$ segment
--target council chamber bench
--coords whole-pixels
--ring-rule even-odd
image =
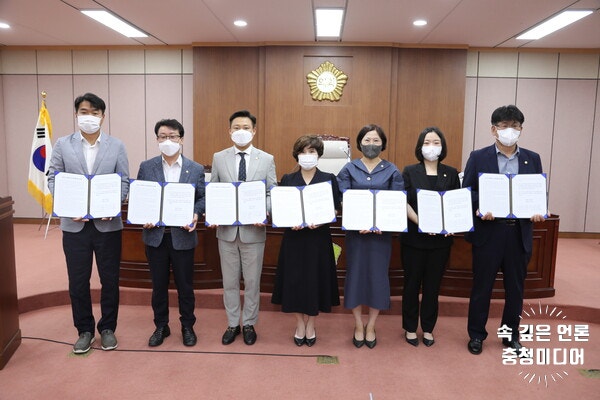
[[[528,268],[524,298],[541,298],[555,296],[554,282],[559,221],[559,216],[554,215],[542,223],[534,223],[533,253]],[[141,235],[143,228],[139,225],[131,225],[124,222],[122,255],[121,262],[120,285],[124,287],[152,288],[151,279]],[[194,289],[222,289],[222,282],[216,230],[205,227],[203,221],[199,221],[196,231],[199,241],[195,252],[194,269]],[[440,295],[469,298],[472,284],[471,259],[471,247],[462,234],[455,234],[451,254],[442,283]],[[277,265],[278,255],[284,229],[268,226],[261,282],[261,292],[272,293]],[[394,234],[391,262],[389,272],[392,297],[402,295],[404,274],[401,263],[401,252],[398,234]],[[338,262],[338,285],[343,296],[346,267],[344,244],[345,231],[341,229],[339,216],[338,222],[333,224],[331,230],[334,243],[342,246],[342,252]],[[502,274],[498,273],[494,287],[493,298],[504,298]],[[127,209],[125,205],[121,216],[126,221]],[[172,281],[171,288],[175,287]]]

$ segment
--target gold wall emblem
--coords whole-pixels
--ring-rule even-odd
[[[347,82],[348,76],[342,71],[338,69],[330,61],[324,61],[317,69],[310,72],[307,76],[307,81],[310,87],[310,92],[313,99],[320,101],[324,100],[335,101],[339,101],[342,95],[343,88]]]

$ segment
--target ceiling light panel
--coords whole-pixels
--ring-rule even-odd
[[[132,38],[136,38],[147,37],[147,35],[123,20],[106,11],[102,10],[81,10],[82,13],[112,29],[120,33],[125,36]]]
[[[522,40],[536,40],[556,31],[579,20],[580,19],[593,13],[593,11],[587,10],[567,10],[544,22],[527,31],[515,39]]]

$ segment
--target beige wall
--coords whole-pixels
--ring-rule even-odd
[[[41,207],[27,194],[27,183],[30,149],[40,104],[40,91],[47,91],[46,103],[53,123],[53,141],[75,131],[73,99],[87,91],[95,93],[104,99],[107,105],[106,116],[103,126],[104,131],[124,141],[128,152],[131,176],[136,177],[140,162],[158,154],[153,130],[155,122],[163,118],[177,118],[186,128],[184,144],[184,155],[193,158],[192,50],[190,49],[144,50],[0,50],[1,95],[0,126],[0,195],[10,194],[15,201],[15,217],[38,217],[42,215]],[[6,133],[9,139],[5,147],[3,138]]]
[[[47,104],[54,127],[54,139],[75,131],[72,100],[85,91],[94,91],[107,101],[106,131],[124,141],[128,149],[131,175],[136,176],[140,161],[157,154],[152,129],[156,120],[166,117],[178,118],[186,128],[184,155],[193,157],[193,72],[192,49],[119,50],[26,50],[2,49],[0,55],[0,196],[11,195],[15,201],[15,217],[40,217],[41,209],[28,194],[26,185],[31,141],[37,118],[42,90],[48,91]],[[541,154],[544,168],[549,175],[550,211],[561,215],[560,230],[564,232],[600,232],[600,184],[600,104],[599,75],[600,53],[519,52],[504,51],[469,51],[466,74],[464,131],[461,170],[471,150],[491,144],[489,121],[491,113],[498,105],[516,103],[523,111],[526,117],[524,134],[520,144]]]
[[[524,131],[519,145],[540,153],[544,169],[549,179],[549,211],[561,215],[560,232],[600,232],[600,187],[600,116],[599,73],[600,54],[579,53],[470,51],[468,59],[465,104],[465,121],[463,147],[463,169],[471,150],[491,144],[493,139],[490,135],[490,115],[497,106],[511,103],[517,105],[525,115]]]

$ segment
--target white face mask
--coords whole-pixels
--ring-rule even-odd
[[[316,154],[298,154],[298,163],[303,170],[310,170],[318,165],[318,155]]]
[[[159,150],[165,155],[170,157],[178,153],[180,149],[180,143],[177,143],[170,140],[165,140],[167,141],[159,142],[158,144]]]
[[[88,134],[92,134],[97,132],[100,128],[101,118],[91,115],[78,115],[77,117],[79,129],[84,133]]]
[[[425,145],[423,146],[422,147],[422,154],[424,158],[430,161],[434,161],[438,159],[440,154],[442,150],[442,146],[430,145]]]
[[[237,146],[242,147],[246,146],[248,144],[252,141],[253,136],[252,132],[251,132],[247,130],[237,130],[231,134],[231,138],[232,140]]]
[[[509,147],[515,145],[519,139],[521,132],[513,128],[508,128],[504,129],[497,129],[498,136],[498,140],[505,146]]]

